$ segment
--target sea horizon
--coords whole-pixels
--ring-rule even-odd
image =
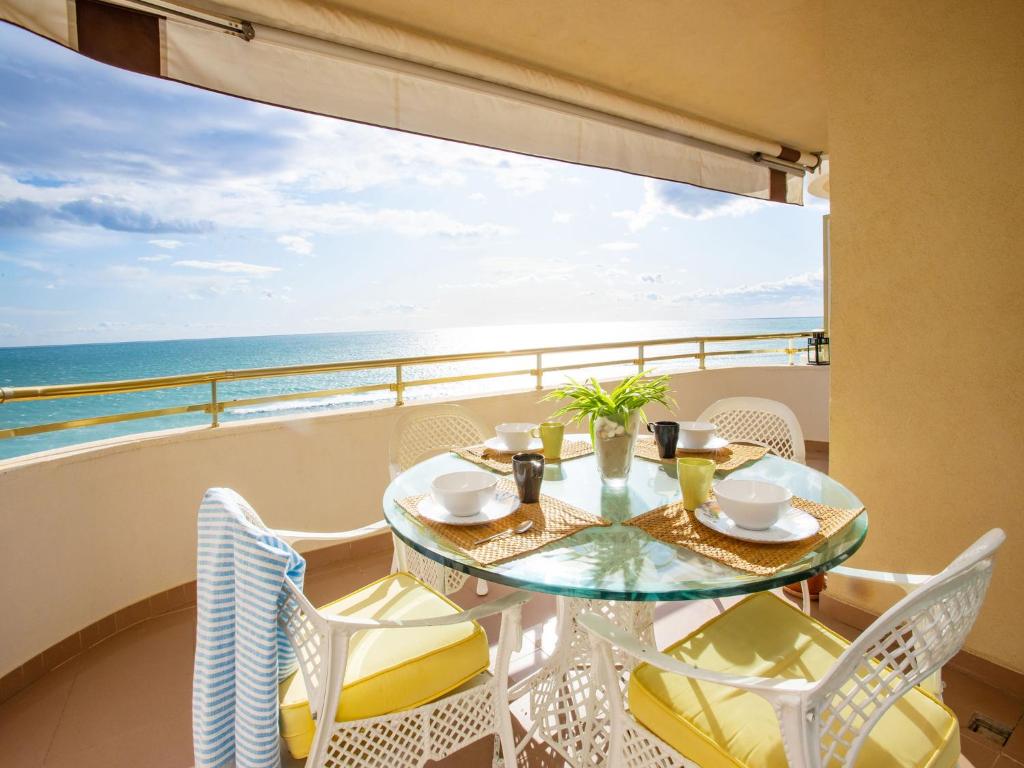
[[[821,316],[778,317],[664,321],[490,325],[408,330],[369,330],[323,333],[279,334],[0,347],[0,388],[37,386],[144,378],[213,371],[350,361],[361,361],[613,342],[623,343],[697,336],[718,336],[811,331],[820,326]],[[0,430],[122,413],[209,402],[209,386],[197,385],[141,392],[27,402],[0,403]],[[0,439],[0,459],[106,438],[210,422],[208,413],[196,412]],[[224,382],[217,388],[221,402],[387,383],[393,380],[394,370],[384,368],[287,377]],[[376,391],[342,395],[293,399],[231,408],[220,415],[223,421],[281,415],[298,415],[355,406],[393,403],[392,392]],[[532,377],[522,375],[408,388],[407,402],[532,387]],[[521,370],[533,364],[532,356],[407,366],[406,381],[472,373]],[[550,366],[621,359],[621,349],[549,354],[544,363]],[[786,361],[785,354],[711,357],[709,366],[775,364]],[[622,365],[584,368],[570,374],[613,378],[636,370]],[[778,348],[778,341],[759,342],[721,342],[718,349]],[[694,359],[656,365],[658,370],[675,371],[695,367]],[[658,354],[667,354],[676,347],[666,346]],[[692,351],[677,344],[678,351]]]
[[[204,336],[187,336],[149,339],[125,339],[60,343],[0,345],[0,351],[19,349],[39,349],[57,347],[69,347],[92,346],[111,344],[134,344],[201,341],[216,341],[221,340],[319,336],[341,334],[351,335],[383,333],[449,332],[466,329],[485,328],[531,327],[537,325],[533,323],[503,323],[492,325],[446,325],[413,329],[393,327],[326,331],[308,331],[293,333],[269,333]],[[724,318],[712,319],[705,322],[749,322],[781,320],[813,320],[819,323],[823,320],[820,315],[779,315],[744,318]],[[660,321],[600,321],[586,325],[619,325],[631,323],[646,324],[650,322],[662,324],[687,323],[693,321]],[[579,324],[567,322],[552,322],[544,325],[558,326]]]

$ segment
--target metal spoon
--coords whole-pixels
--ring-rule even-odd
[[[478,540],[474,542],[474,547],[501,537],[514,534],[523,534],[532,528],[533,524],[533,520],[526,520],[513,528],[508,529]]]

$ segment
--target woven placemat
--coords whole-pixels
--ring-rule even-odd
[[[456,526],[436,522],[418,514],[418,505],[427,495],[420,495],[402,499],[398,503],[421,523],[439,533],[456,549],[464,553],[482,565],[490,565],[520,556],[589,527],[611,525],[608,521],[552,497],[541,494],[539,503],[521,504],[517,510],[505,518],[488,524],[475,526]],[[528,519],[533,521],[532,529],[522,534],[512,534],[477,546],[475,542],[490,535],[513,528]],[[497,486],[497,493],[516,493],[515,484],[509,480],[500,480]]]
[[[660,507],[627,521],[625,525],[638,527],[654,538],[667,543],[683,547],[742,571],[765,576],[772,575],[798,560],[851,522],[863,511],[863,507],[855,509],[836,508],[794,496],[790,504],[816,517],[821,527],[818,533],[802,541],[783,544],[770,544],[745,542],[711,530],[696,520],[694,514],[685,510],[681,501]]]
[[[730,471],[738,468],[749,462],[760,459],[768,453],[768,447],[741,443],[730,443],[726,446],[716,451],[703,451],[699,452],[685,451],[677,451],[677,457],[708,458],[714,459],[717,465],[716,471]],[[639,437],[635,443],[634,455],[640,458],[653,461],[666,461],[660,458],[657,445],[653,437]]]
[[[512,472],[512,458],[515,452],[497,452],[482,445],[475,445],[453,451],[459,457],[493,470],[502,474],[508,474]],[[590,441],[565,439],[562,448],[562,456],[558,461],[565,461],[584,456],[594,452]]]

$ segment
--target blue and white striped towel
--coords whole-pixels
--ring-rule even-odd
[[[193,731],[195,768],[219,768],[233,764],[240,768],[275,768],[280,765],[278,710],[278,682],[296,669],[295,658],[286,636],[276,622],[286,576],[301,589],[306,563],[292,548],[258,523],[259,517],[239,494],[227,488],[214,488],[206,492],[199,511],[197,574],[198,622],[193,684]]]

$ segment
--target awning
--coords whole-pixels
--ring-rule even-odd
[[[137,72],[162,77],[253,100],[405,131],[579,164],[619,170],[767,200],[803,204],[803,172],[819,162],[815,154],[727,128],[579,80],[400,26],[353,13],[335,4],[310,0],[194,1],[185,6],[154,0],[0,0],[0,17],[100,61]]]

